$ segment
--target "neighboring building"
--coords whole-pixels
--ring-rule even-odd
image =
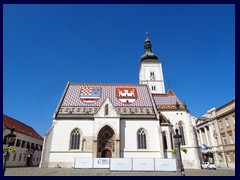
[[[144,47],[145,53],[141,58],[139,72],[139,76],[140,84],[106,84],[74,83],[68,82],[53,116],[53,122],[51,127],[44,137],[44,142],[43,153],[40,167],[73,167],[75,158],[80,157],[139,158],[177,158],[171,151],[175,145],[173,136],[175,133],[175,128],[179,128],[179,132],[183,136],[181,142],[182,146],[188,149],[188,155],[182,153],[183,164],[185,168],[200,168],[200,164],[192,121],[192,117],[186,107],[177,97],[171,89],[165,94],[164,80],[162,70],[162,63],[152,51],[151,43],[147,36]]]
[[[43,142],[43,138],[31,127],[30,127],[23,123],[8,116],[4,115],[3,116],[3,123],[6,129],[4,130],[3,135],[3,146],[7,146],[6,142],[5,135],[9,134],[11,128],[15,128],[14,135],[15,133],[16,137],[15,142],[13,146],[16,150],[16,153],[9,153],[9,155],[7,158],[6,165],[7,167],[12,166],[38,166],[40,162],[42,149]]]
[[[211,162],[216,163],[218,167],[227,168],[235,168],[235,100],[232,101],[224,105],[217,109],[215,108],[210,109],[207,113],[200,117],[196,119],[196,124],[197,134],[200,150],[202,154],[202,161],[207,161]]]

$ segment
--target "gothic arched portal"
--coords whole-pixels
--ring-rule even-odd
[[[97,157],[106,157],[111,158],[113,153],[114,153],[115,149],[115,135],[113,129],[107,125],[100,130],[98,134],[97,145]]]

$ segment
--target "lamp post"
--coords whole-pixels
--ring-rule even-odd
[[[178,132],[178,129],[175,129],[176,134],[173,136],[176,140],[175,142],[176,142],[178,150],[179,154],[178,152],[179,156],[179,167],[181,174],[181,176],[185,176],[184,168],[182,162],[181,154],[180,147],[180,142],[182,135],[181,136]]]
[[[13,133],[15,129],[13,128],[9,129],[11,130],[11,132],[5,136],[6,140],[7,147],[12,146],[15,141],[15,139],[16,135],[14,134]],[[3,176],[5,174],[6,166],[6,161],[9,154],[8,150],[7,150],[5,155],[4,158],[3,172]]]

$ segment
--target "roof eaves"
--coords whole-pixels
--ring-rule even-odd
[[[64,93],[62,95],[57,107],[54,113],[53,118],[54,120],[57,116],[57,115],[62,103],[65,96],[68,88],[69,88],[70,82],[69,80],[64,90]]]

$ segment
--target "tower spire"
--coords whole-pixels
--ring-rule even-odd
[[[151,42],[148,35],[148,32],[146,32],[146,39],[144,44],[145,54],[141,56],[141,61],[145,60],[149,60],[158,61],[158,57],[152,52],[152,47]]]
[[[152,47],[150,39],[148,37],[148,32],[146,32],[146,38],[144,48],[146,53],[147,52],[152,52]]]
[[[144,53],[141,57],[141,59],[139,71],[139,76],[140,84],[146,84],[148,85],[151,92],[152,93],[158,93],[165,94],[165,90],[163,74],[162,69],[162,62],[158,60],[158,58],[152,51],[152,47],[148,32],[146,32],[146,38],[144,44],[144,48],[145,52]]]

